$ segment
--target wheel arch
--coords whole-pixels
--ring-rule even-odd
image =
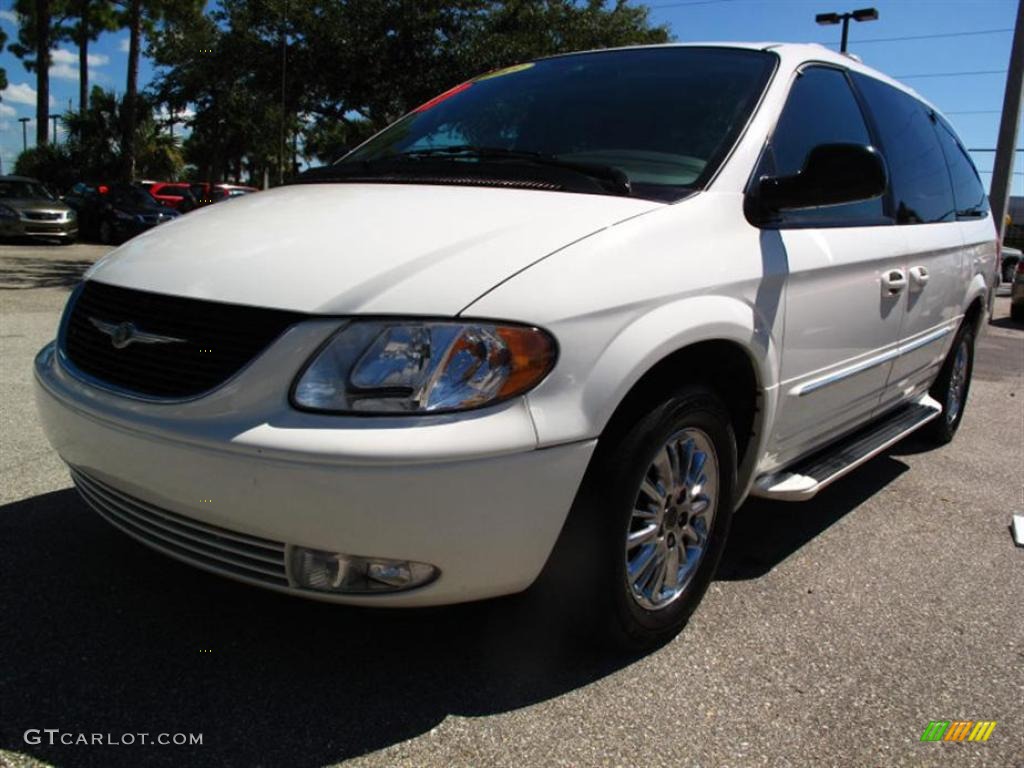
[[[635,421],[635,417],[684,384],[705,385],[722,399],[730,417],[737,442],[737,503],[744,498],[775,413],[778,365],[777,347],[767,325],[753,305],[731,298],[704,296],[669,306],[641,318],[620,334],[606,351],[590,382],[608,381],[601,368],[621,368],[628,359],[631,375],[619,378],[620,386],[611,393],[598,385],[588,385],[584,400],[601,401],[605,406],[598,420],[602,442],[609,444]]]

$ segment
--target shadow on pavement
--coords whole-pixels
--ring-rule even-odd
[[[0,289],[20,289],[66,287],[72,287],[80,281],[83,274],[92,264],[93,260],[55,259],[6,256],[0,259]]]
[[[86,509],[73,491],[66,489],[0,507],[0,593],[4,614],[0,632],[0,747],[60,765],[320,766],[376,750],[429,731],[450,714],[473,716],[502,712],[558,696],[608,674],[630,661],[586,654],[559,633],[558,623],[534,618],[526,596],[435,610],[379,612],[284,597],[206,574],[153,553],[112,528]],[[55,728],[74,733],[203,733],[202,747],[27,745],[22,736],[30,728]]]
[[[811,500],[799,503],[750,498],[735,515],[727,546],[716,579],[728,581],[751,579],[763,576],[805,544],[823,532],[909,469],[904,463],[883,454],[826,488]],[[902,443],[889,450],[898,449]]]
[[[132,541],[89,512],[73,491],[64,489],[0,507],[0,559],[6,576],[0,582],[4,619],[1,625],[0,747],[62,765],[319,766],[374,751],[428,732],[450,714],[472,717],[504,712],[555,697],[612,673],[633,661],[585,651],[530,595],[444,609],[382,612],[305,601],[243,586],[174,562]],[[720,579],[756,579],[907,469],[901,463],[882,456],[804,505],[752,501],[737,516]],[[203,733],[202,747],[144,746],[27,745],[22,736],[30,728],[57,728],[69,733]]]
[[[990,325],[1001,328],[1007,328],[1017,330],[1024,329],[1024,323],[1015,320],[1008,316],[995,319],[990,322]]]

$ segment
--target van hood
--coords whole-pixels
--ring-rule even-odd
[[[557,250],[595,232],[663,205],[652,201],[601,195],[472,187],[375,184],[307,184],[286,187],[232,199],[201,209],[136,237],[95,264],[85,276],[108,284],[191,298],[325,314],[409,313],[453,316],[498,283]]]

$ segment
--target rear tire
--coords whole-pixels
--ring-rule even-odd
[[[102,220],[99,226],[98,233],[100,242],[105,245],[113,244],[113,239],[114,241],[112,226],[107,220]]]
[[[943,412],[922,429],[922,436],[937,445],[944,445],[952,440],[960,426],[969,392],[973,368],[975,331],[970,320],[965,320],[954,339],[952,346],[935,381],[928,393],[943,406]]]
[[[633,651],[651,649],[671,639],[683,628],[709,586],[724,549],[735,503],[736,444],[728,413],[719,399],[706,389],[688,387],[666,398],[622,432],[602,437],[553,557],[556,583],[543,586],[568,596],[569,612],[617,648]]]
[[[1002,282],[1012,284],[1015,275],[1017,263],[1015,262],[1011,262],[1002,264]]]

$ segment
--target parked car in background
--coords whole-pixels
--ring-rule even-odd
[[[1017,264],[1011,289],[1011,315],[1012,319],[1018,322],[1024,322],[1024,260],[1019,260]]]
[[[57,240],[65,244],[74,242],[78,234],[79,225],[75,209],[57,199],[41,182],[31,178],[19,176],[0,176],[0,236],[5,238],[22,237]]]
[[[177,218],[180,214],[174,210],[161,205],[141,186],[122,183],[109,185],[78,183],[65,195],[65,202],[77,211],[82,236],[96,239],[105,244],[118,243],[128,239],[161,223]]]
[[[1020,249],[1002,245],[1001,268],[1000,273],[1002,282],[1010,283],[1014,282],[1018,266],[1021,262],[1024,255]]]
[[[997,238],[982,182],[964,146],[936,108],[893,79],[823,46],[755,43],[637,47],[558,56],[511,67],[468,81],[411,112],[335,164],[129,243],[95,265],[69,299],[57,338],[34,361],[40,421],[86,502],[107,521],[156,550],[210,571],[282,592],[341,603],[396,608],[479,600],[538,587],[552,590],[565,617],[627,646],[649,648],[679,632],[712,581],[738,504],[751,495],[782,501],[807,500],[913,431],[937,446],[953,440],[966,410],[977,333],[984,331],[995,286]],[[882,518],[878,536],[903,536],[895,514]]]
[[[188,182],[156,182],[148,186],[147,191],[157,202],[166,207],[174,209],[181,213],[186,213],[196,208],[200,205]]]
[[[212,184],[208,182],[193,182],[191,186],[193,194],[200,205],[207,205],[259,191],[256,187],[228,184]]]

